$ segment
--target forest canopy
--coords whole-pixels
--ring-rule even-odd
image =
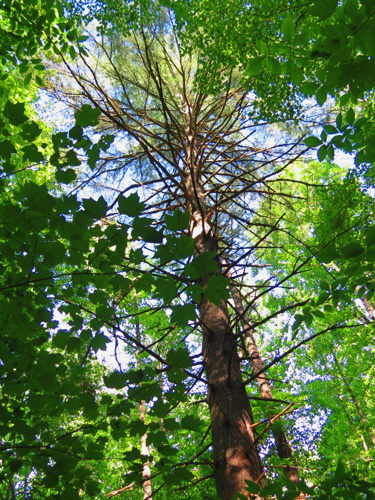
[[[375,6],[371,0],[255,0],[160,1],[138,0],[3,0],[0,4],[0,105],[3,113],[0,122],[0,319],[0,499],[209,499],[214,500],[375,499],[374,274],[375,249],[374,194],[375,129],[373,117],[375,80]]]

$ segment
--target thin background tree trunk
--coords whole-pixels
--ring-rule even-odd
[[[362,423],[365,431],[368,435],[373,445],[375,446],[375,436],[370,428],[369,423],[356,396],[348,381],[343,372],[337,359],[335,353],[333,356],[334,362],[338,373],[348,391],[348,393],[356,409]]]
[[[273,400],[272,390],[268,379],[265,373],[263,372],[264,364],[255,340],[249,319],[246,315],[240,292],[231,280],[230,289],[236,312],[242,326],[242,333],[247,351],[249,355],[255,374],[260,373],[256,378],[260,393],[262,398],[269,401]],[[271,426],[271,431],[274,438],[278,455],[283,460],[288,460],[289,464],[285,465],[285,474],[295,483],[299,483],[299,478],[297,466],[291,465],[295,462],[293,457],[292,450],[279,420],[276,425]],[[274,416],[272,411],[268,411],[268,416],[270,419]],[[227,271],[227,276],[232,279],[231,273]]]
[[[143,489],[143,500],[152,500],[152,493],[151,470],[150,463],[147,459],[143,464],[142,473],[142,477],[143,481],[142,485]],[[147,432],[141,436],[141,454],[146,457],[150,457],[150,452],[147,443]],[[142,400],[139,404],[139,409],[140,421],[145,422],[146,415],[146,411],[145,402]],[[135,319],[136,336],[138,343],[141,343],[141,332],[139,320],[139,316],[136,314]],[[136,353],[136,365],[139,370],[142,366],[140,359],[140,351],[137,346]],[[138,306],[137,299],[138,298],[134,297],[134,306],[135,312],[138,312]]]

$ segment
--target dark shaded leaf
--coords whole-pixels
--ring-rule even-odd
[[[322,142],[319,138],[312,136],[310,136],[304,140],[304,143],[309,147],[316,147],[322,144]]]
[[[171,231],[180,231],[187,230],[189,226],[190,216],[189,212],[184,212],[177,210],[171,215],[165,214],[165,223],[167,228]]]
[[[356,257],[360,255],[365,251],[361,244],[357,242],[352,242],[340,249],[341,253],[341,255],[345,258],[352,258]]]
[[[119,371],[113,371],[109,376],[105,376],[104,378],[104,382],[107,388],[121,389],[127,386],[128,382],[127,375],[123,373],[117,372]]]
[[[84,128],[90,126],[96,126],[99,122],[99,117],[101,112],[99,108],[94,108],[87,104],[83,104],[81,109],[75,112],[75,116],[76,124],[77,125]]]
[[[25,114],[25,103],[18,103],[14,104],[8,100],[5,105],[3,113],[6,118],[10,121],[10,123],[16,126],[20,125],[26,122],[28,118]]]
[[[215,252],[206,252],[199,255],[190,263],[185,266],[185,274],[193,279],[204,277],[207,273],[211,273],[217,271],[218,265]]]
[[[84,199],[83,202],[83,208],[84,206],[86,212],[98,219],[105,217],[107,209],[107,205],[106,202],[102,196],[100,196],[98,200],[90,199]]]
[[[124,214],[130,217],[136,217],[145,209],[145,204],[139,201],[139,198],[137,192],[126,197],[122,196],[118,197],[118,205],[120,214]]]
[[[178,326],[183,327],[187,326],[189,321],[194,321],[196,318],[195,306],[191,304],[181,305],[173,306],[173,311],[171,317],[171,322],[176,324]]]
[[[327,264],[340,257],[340,255],[336,248],[332,243],[331,245],[329,245],[325,248],[318,252],[316,256],[318,260],[322,262]]]
[[[228,277],[214,274],[208,279],[207,286],[204,291],[204,295],[212,302],[217,305],[220,305],[221,300],[226,301],[230,296],[229,286],[230,280]]]

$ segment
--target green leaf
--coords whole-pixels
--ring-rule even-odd
[[[134,286],[135,290],[139,291],[143,291],[147,293],[151,292],[152,288],[153,285],[155,281],[154,277],[150,274],[148,273],[144,273],[134,282]]]
[[[189,321],[194,321],[196,318],[195,306],[192,304],[186,304],[184,305],[178,305],[172,307],[173,311],[171,317],[171,322],[176,324],[178,326],[183,327],[187,326]]]
[[[327,92],[324,86],[321,86],[317,91],[315,95],[318,103],[321,107],[326,102],[327,98]]]
[[[360,243],[356,242],[352,242],[340,249],[341,251],[341,255],[345,258],[353,258],[358,256],[362,254],[365,250]]]
[[[155,222],[151,219],[145,218],[136,218],[133,223],[132,233],[132,237],[134,240],[138,238],[144,239],[142,241],[153,243],[161,243],[163,240],[163,234],[161,230],[159,231],[151,225]]]
[[[56,171],[55,176],[57,182],[65,184],[68,184],[76,180],[77,176],[75,170],[71,169],[67,169],[65,170],[60,170]]]
[[[80,126],[84,128],[90,126],[96,126],[99,122],[99,117],[101,112],[99,108],[94,108],[87,104],[83,104],[81,109],[75,112],[75,117],[76,125]]]
[[[174,245],[172,250],[175,260],[185,259],[193,255],[195,248],[195,240],[192,238],[185,235],[181,235],[176,239],[174,241]],[[168,237],[166,245],[169,246],[169,239]]]
[[[98,145],[101,150],[106,151],[110,146],[114,140],[115,136],[111,134],[107,134],[99,140]]]
[[[312,16],[316,16],[323,20],[327,18],[332,15],[337,6],[338,2],[338,0],[314,0],[313,5],[310,7],[309,12]]]
[[[188,377],[188,375],[183,369],[179,368],[173,368],[169,370],[168,370],[167,374],[168,380],[171,384],[175,384],[178,385],[183,384],[183,383]]]
[[[173,418],[166,418],[164,421],[165,430],[166,429],[171,431],[176,430],[181,428],[181,427],[180,423]]]
[[[250,77],[257,76],[261,71],[263,67],[264,59],[264,57],[251,58],[245,70],[245,75]]]
[[[6,140],[0,142],[0,157],[6,160],[10,159],[12,155],[16,153],[16,150],[14,146],[10,141],[6,139]]]
[[[316,256],[318,260],[324,263],[328,264],[338,258],[340,255],[336,248],[332,243],[325,248],[318,252]]]
[[[204,289],[203,288],[200,284],[196,283],[191,286],[188,286],[185,291],[188,296],[196,303],[200,303],[201,297],[204,293]]]
[[[67,345],[71,337],[71,333],[69,331],[61,330],[60,329],[53,337],[52,341],[54,346],[55,346],[60,349],[64,349]]]
[[[203,423],[200,418],[194,415],[188,415],[184,417],[183,417],[181,421],[181,426],[185,429],[193,431],[198,431],[202,428]]]
[[[165,214],[165,223],[167,228],[171,231],[180,231],[187,230],[189,227],[190,216],[189,212],[184,212],[177,210],[171,215]]]
[[[319,138],[312,136],[311,136],[304,139],[304,143],[309,147],[316,147],[322,144],[322,142]]]
[[[90,344],[95,353],[99,350],[100,350],[104,351],[106,348],[106,344],[110,342],[110,339],[102,333],[97,333],[91,340]]]
[[[362,29],[360,32],[361,37],[362,45],[370,56],[375,57],[375,31],[373,26],[366,29]]]
[[[162,298],[165,304],[170,304],[178,295],[178,290],[177,286],[176,281],[173,277],[169,276],[165,277],[159,277],[155,280],[156,296]]]
[[[303,95],[310,97],[315,94],[316,91],[318,87],[318,84],[313,82],[307,82],[303,84],[300,89]]]
[[[71,44],[69,47],[69,54],[72,60],[76,60],[75,59],[77,55],[77,54],[73,46]]]
[[[139,198],[137,192],[126,197],[122,196],[118,197],[118,207],[120,214],[124,214],[130,217],[138,217],[145,207],[145,204],[139,201]]]
[[[77,125],[76,125],[72,127],[69,132],[69,137],[75,139],[79,140],[82,139],[83,133],[83,129],[81,126]]]
[[[135,370],[128,370],[126,375],[129,382],[129,383],[138,385],[144,378],[145,377],[145,373],[143,369],[139,369]]]
[[[327,155],[329,158],[329,159],[333,160],[334,158],[334,149],[332,145],[330,145],[327,149]]]
[[[275,75],[279,75],[281,72],[281,68],[279,59],[273,57],[267,56],[265,60],[265,64],[267,68],[271,73]]]
[[[283,20],[281,26],[281,32],[284,36],[287,41],[291,41],[294,35],[295,31],[295,24],[289,13],[288,13],[286,17]]]
[[[87,151],[88,159],[87,163],[92,170],[94,170],[96,166],[96,162],[99,160],[100,156],[100,149],[98,144],[93,144],[91,148]]]
[[[158,451],[162,456],[169,457],[174,457],[179,454],[179,450],[170,446],[163,445],[158,447]]]
[[[295,332],[300,326],[304,320],[305,319],[304,315],[298,314],[295,315],[295,320],[292,326],[292,331]]]
[[[312,314],[318,318],[323,319],[325,318],[325,316],[324,312],[323,312],[319,310],[314,310]]]
[[[338,131],[336,127],[332,125],[328,124],[324,126],[324,130],[328,135],[330,134],[334,134],[338,133]]]
[[[179,467],[175,469],[174,468],[174,472],[164,476],[164,480],[167,486],[179,485],[180,484],[185,482],[187,483],[191,483],[194,478],[194,476],[190,470],[189,470],[185,467]]]
[[[186,265],[184,273],[193,279],[204,277],[208,273],[212,273],[218,270],[218,265],[215,252],[206,252],[197,256],[193,261],[193,262]]]
[[[5,117],[9,120],[11,124],[17,126],[22,124],[28,120],[28,118],[25,114],[25,103],[18,103],[14,104],[8,100],[5,105],[3,113]]]
[[[256,46],[259,51],[263,54],[266,55],[268,53],[268,49],[267,45],[263,40],[257,39],[256,42]]]
[[[38,137],[39,137],[42,131],[38,124],[36,122],[29,120],[23,125],[21,134],[23,138],[29,141],[33,141]]]
[[[258,484],[254,482],[247,480],[245,480],[246,484],[246,490],[250,493],[257,494],[260,492],[260,488]]]
[[[44,155],[40,152],[35,144],[31,144],[22,148],[23,153],[23,159],[26,160],[36,163],[41,162],[44,160]]]
[[[369,247],[373,245],[375,245],[375,225],[372,225],[365,230],[366,242],[367,247]]]
[[[84,199],[82,203],[84,208],[86,212],[98,219],[105,217],[107,209],[107,205],[106,202],[102,196],[100,196],[97,201],[91,198],[87,199]]]
[[[185,259],[193,255],[195,248],[195,241],[194,239],[182,234],[177,237],[168,235],[166,238],[166,241],[164,245],[159,245],[155,253],[155,258],[160,259],[161,263],[165,263],[174,260],[178,260]]]
[[[336,118],[336,124],[339,130],[340,128],[341,130],[342,122],[342,115],[343,114],[339,113]]]
[[[24,79],[24,83],[25,87],[28,87],[32,79],[32,75],[31,73],[27,73]]]
[[[318,153],[318,158],[321,163],[326,157],[327,155],[327,148],[324,144],[319,148]]]
[[[127,376],[125,373],[121,373],[117,371],[113,371],[109,376],[104,376],[104,382],[106,387],[116,389],[121,389],[127,386],[128,384]]]
[[[131,450],[124,453],[124,456],[128,462],[134,462],[138,460],[141,461],[142,455],[139,449],[134,447],[133,446]]]
[[[355,114],[353,108],[348,108],[350,109],[346,112],[345,119],[346,123],[349,125],[353,125],[355,118]]]
[[[293,84],[298,85],[302,82],[304,75],[303,71],[295,64],[293,64],[290,70],[290,78]]]
[[[129,400],[136,401],[134,402],[140,403],[143,401],[148,402],[159,395],[159,388],[157,384],[153,383],[152,384],[148,383],[149,384],[143,384],[137,387],[131,388],[128,391],[128,396]]]
[[[62,262],[66,254],[66,250],[64,245],[57,241],[55,242],[51,242],[48,244],[43,252],[44,257],[43,262],[47,267],[52,267]]]
[[[321,289],[326,291],[329,292],[330,288],[329,282],[328,284],[326,281],[321,281],[319,284],[319,285]]]
[[[166,358],[167,363],[171,366],[178,368],[187,368],[192,365],[192,361],[190,357],[189,352],[185,347],[180,347],[169,351]]]
[[[335,478],[338,481],[336,482],[341,482],[345,480],[346,479],[346,475],[345,468],[341,460],[339,460],[334,474]]]
[[[272,483],[269,483],[262,489],[260,493],[262,497],[275,496],[279,499],[278,500],[282,498],[282,483],[276,481]]]
[[[213,303],[219,306],[221,301],[222,300],[226,301],[230,296],[229,286],[230,280],[228,277],[214,274],[208,279],[207,286],[204,291],[204,295]]]
[[[147,427],[143,421],[139,420],[132,420],[130,423],[129,428],[129,432],[130,436],[136,436],[136,435],[140,436],[144,435],[147,431]]]

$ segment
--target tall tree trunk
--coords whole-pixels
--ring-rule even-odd
[[[251,410],[240,368],[240,361],[237,351],[237,342],[230,324],[229,314],[226,303],[222,300],[218,306],[214,304],[203,295],[199,307],[203,336],[203,350],[204,364],[208,385],[208,404],[210,409],[215,481],[219,499],[228,500],[236,493],[245,494],[246,481],[262,482],[263,470],[251,424]],[[190,143],[187,147],[188,157],[186,168],[185,184],[189,211],[191,215],[190,234],[195,240],[197,255],[207,252],[218,252],[217,244],[214,232],[210,223],[203,190],[199,178],[199,169],[194,159],[194,150],[193,135],[189,133],[187,137]],[[200,281],[204,289],[211,274],[207,273]]]
[[[230,289],[237,315],[239,317],[242,327],[242,333],[244,338],[246,349],[250,357],[255,374],[260,373],[256,378],[260,393],[262,398],[266,400],[273,400],[272,390],[266,374],[262,371],[264,367],[262,358],[257,346],[249,320],[245,313],[245,311],[240,293],[236,286],[231,282]],[[288,460],[289,464],[285,465],[285,474],[295,483],[299,483],[299,478],[297,466],[290,465],[294,463],[292,451],[284,431],[280,422],[277,422],[278,425],[273,425],[271,431],[274,438],[278,455],[283,460]],[[268,412],[268,417],[272,419],[272,412]],[[231,278],[231,274],[227,272],[227,276]]]

